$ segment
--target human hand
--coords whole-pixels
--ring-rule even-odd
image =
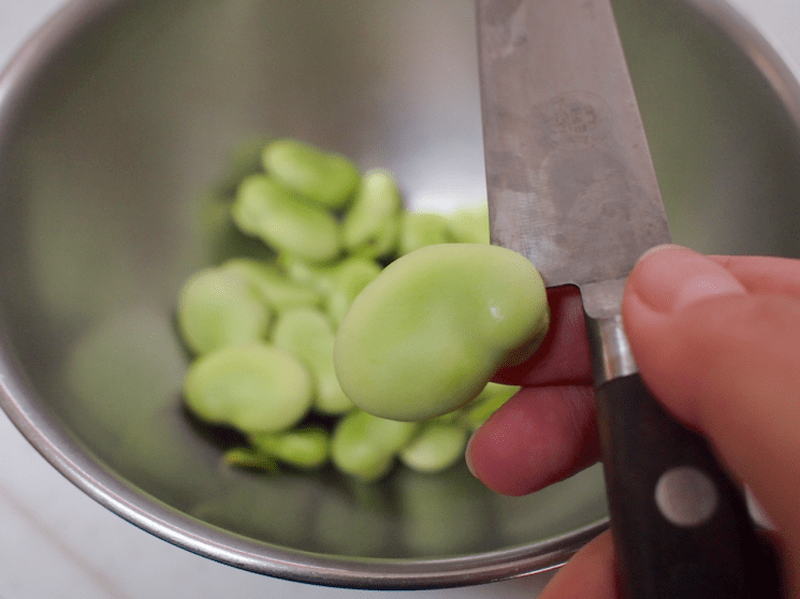
[[[789,597],[800,597],[800,514],[795,506],[800,495],[800,260],[756,257],[706,257],[684,248],[665,246],[645,255],[631,273],[623,302],[623,322],[644,381],[669,411],[686,425],[706,435],[733,476],[750,487],[779,531],[779,544]],[[599,458],[588,347],[578,292],[564,288],[550,291],[553,329],[541,352],[522,367],[497,374],[500,380],[525,386],[474,435],[466,453],[472,471],[489,487],[501,493],[519,495],[532,492],[588,466]],[[581,550],[553,579],[541,599],[586,598],[590,589],[598,599],[616,597],[611,536],[604,534]]]

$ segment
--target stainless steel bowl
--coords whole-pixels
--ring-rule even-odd
[[[552,568],[606,526],[605,497],[598,467],[526,498],[506,498],[489,493],[462,468],[432,478],[399,470],[383,485],[359,486],[328,471],[315,475],[260,476],[220,467],[220,447],[182,413],[179,390],[186,361],[172,328],[172,311],[179,286],[191,271],[242,249],[219,208],[219,197],[248,165],[254,144],[274,136],[295,136],[354,157],[362,167],[392,168],[413,207],[476,201],[485,197],[472,4],[461,0],[193,0],[84,0],[71,3],[24,48],[0,82],[0,379],[2,407],[42,455],[86,493],[133,524],[186,549],[241,568],[298,581],[363,588],[423,588],[487,582]],[[765,41],[725,3],[709,0],[616,1],[617,13],[676,240],[704,251],[798,255],[800,251],[800,92],[795,75]]]

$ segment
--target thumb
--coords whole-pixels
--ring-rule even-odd
[[[623,302],[623,321],[641,375],[656,397],[679,419],[706,436],[732,472],[749,485],[785,537],[795,565],[800,557],[800,514],[795,506],[800,493],[800,297],[746,290],[743,284],[716,262],[690,250],[676,246],[664,246],[645,254],[631,273]]]

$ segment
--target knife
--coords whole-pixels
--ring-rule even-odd
[[[780,597],[780,582],[774,555],[756,533],[742,492],[716,460],[706,441],[671,418],[657,403],[640,378],[622,326],[620,310],[625,281],[636,261],[647,249],[672,240],[610,0],[476,0],[480,82],[491,241],[525,255],[538,268],[548,286],[573,285],[580,289],[591,346],[599,431],[620,595],[631,599]]]

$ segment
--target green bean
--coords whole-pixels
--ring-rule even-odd
[[[232,215],[235,223],[244,233],[259,237],[266,243],[280,252],[286,252],[311,261],[319,262],[329,260],[337,256],[340,251],[340,233],[337,221],[332,214],[323,208],[309,203],[299,194],[283,186],[272,178],[262,175],[251,175],[242,182],[238,189],[232,208]]]
[[[206,422],[229,425],[248,433],[284,431],[292,427],[304,417],[311,407],[313,392],[312,379],[306,367],[296,358],[284,350],[257,341],[243,345],[227,346],[202,356],[190,365],[184,382],[183,391],[187,407]]]
[[[336,262],[321,264],[310,263],[290,255],[283,255],[278,258],[282,267],[290,279],[298,284],[309,287],[321,296],[334,325],[338,325],[354,299],[366,285],[377,277],[383,267],[370,257],[355,255]]]
[[[177,311],[177,324],[183,339],[189,349],[196,354],[203,354],[227,345],[244,343],[265,337],[271,320],[271,312],[267,304],[260,299],[246,278],[235,272],[210,267],[195,274],[185,283],[180,293]]]
[[[329,454],[329,432],[319,427],[305,427],[278,433],[256,433],[249,438],[252,447],[238,447],[225,451],[224,458],[227,463],[234,466],[272,471],[276,471],[281,463],[300,469],[309,470],[319,468],[327,462]]]
[[[223,458],[226,464],[242,468],[246,468],[257,469],[269,472],[277,472],[279,465],[277,458],[273,455],[259,450],[246,447],[235,447],[224,451]]]
[[[360,176],[358,171],[351,161],[338,154],[325,152],[315,147],[291,139],[280,139],[267,144],[262,154],[262,162],[267,172],[288,188],[302,194],[326,208],[340,208],[350,200],[359,182]]]
[[[274,327],[272,338],[275,345],[282,348],[296,356],[308,369],[312,374],[316,389],[314,407],[320,412],[326,414],[341,414],[351,409],[353,404],[341,389],[334,370],[333,357],[334,332],[328,319],[321,311],[310,308],[294,308],[281,314]]]

